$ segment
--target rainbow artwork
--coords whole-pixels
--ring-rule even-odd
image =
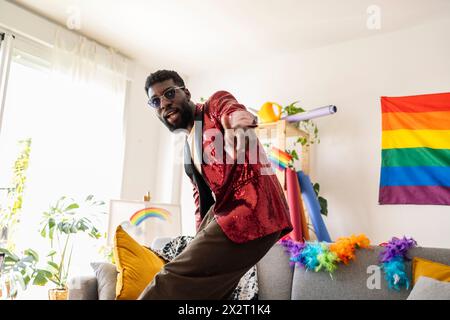
[[[158,218],[162,220],[167,221],[170,219],[170,212],[162,208],[154,207],[149,207],[137,211],[130,217],[130,221],[132,225],[138,226],[139,225],[145,220],[151,218]]]
[[[400,97],[381,97],[382,117],[382,160],[379,197],[379,204],[413,204],[450,205],[450,93],[442,93]]]
[[[288,165],[292,160],[293,159],[291,155],[277,148],[272,146],[268,156],[270,161],[279,169],[282,170],[287,169]]]

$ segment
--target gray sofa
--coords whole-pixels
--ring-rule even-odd
[[[260,300],[355,300],[359,299],[368,300],[403,300],[407,298],[411,290],[404,289],[397,291],[388,288],[383,272],[378,267],[378,257],[382,247],[356,250],[356,259],[347,265],[339,264],[338,268],[333,274],[333,280],[327,272],[319,272],[307,271],[302,267],[294,267],[289,265],[289,257],[282,246],[276,244],[257,265],[257,270]],[[71,279],[69,287],[69,299],[76,300],[98,300],[97,278],[93,276],[78,277]],[[418,247],[409,251],[409,257],[418,257],[450,265],[450,249],[426,248]],[[155,240],[151,247],[156,248],[162,247],[168,239],[164,238]],[[407,262],[407,271],[411,280],[411,262]]]

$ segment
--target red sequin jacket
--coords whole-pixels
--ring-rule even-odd
[[[223,137],[224,129],[220,120],[223,115],[228,115],[237,110],[247,110],[231,94],[225,91],[219,91],[214,94],[203,104],[196,104],[196,115],[203,111],[203,162],[201,166],[203,177],[214,194],[216,201],[213,211],[217,222],[231,241],[238,243],[243,243],[281,230],[283,236],[292,230],[288,206],[281,186],[268,161],[265,153],[258,139],[257,144],[261,151],[257,161],[249,161],[249,148],[247,147],[245,153],[245,162],[241,164],[231,164],[226,161],[226,152],[215,149],[223,149],[223,144],[219,142]],[[197,230],[202,220],[199,208],[199,194],[198,189],[194,183],[194,198],[196,206],[196,224]],[[218,161],[221,153],[224,160]]]

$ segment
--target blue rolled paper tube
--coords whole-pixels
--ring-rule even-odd
[[[301,171],[298,171],[297,174],[299,180],[302,196],[306,206],[312,222],[318,241],[332,242],[324,222],[321,215],[319,202],[312,185],[310,178]]]

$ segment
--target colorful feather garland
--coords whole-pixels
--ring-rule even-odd
[[[322,247],[320,243],[316,242],[309,242],[301,252],[300,255],[300,263],[308,270],[315,270],[319,265],[318,255],[322,252]]]
[[[388,283],[388,287],[395,290],[399,291],[402,287],[406,287],[408,290],[410,284],[409,279],[406,273],[406,269],[404,260],[401,256],[397,256],[388,261],[384,262],[381,267],[384,271],[385,275],[385,278]]]
[[[417,246],[417,242],[411,238],[404,237],[401,239],[393,237],[389,242],[383,245],[386,248],[381,252],[380,257],[381,262],[386,262],[392,259],[397,256],[401,256],[406,260],[411,260],[407,256],[408,250],[416,246]]]
[[[330,251],[328,247],[324,244],[322,244],[322,252],[318,254],[317,259],[319,263],[315,270],[317,272],[323,269],[330,273],[330,276],[337,268],[337,264],[339,261],[339,259],[335,252]]]
[[[356,236],[344,237],[338,238],[336,242],[330,244],[326,242],[296,242],[290,239],[284,239],[279,242],[290,255],[290,264],[302,266],[309,270],[317,272],[324,270],[332,274],[337,268],[337,264],[341,262],[346,264],[355,259],[355,253],[356,249],[366,249],[370,248],[370,240],[363,234]],[[390,289],[398,290],[402,287],[409,288],[410,282],[406,270],[405,260],[411,260],[408,256],[408,251],[412,248],[416,247],[417,243],[414,239],[405,237],[401,238],[394,237],[387,243],[381,245],[385,248],[380,254],[381,269],[384,271],[386,280]]]
[[[387,243],[383,244],[384,250],[380,254],[381,269],[384,271],[386,280],[389,288],[399,291],[403,287],[409,289],[410,281],[406,272],[406,268],[405,261],[411,260],[407,255],[409,250],[417,246],[417,243],[414,239],[405,237],[401,239],[394,237]]]
[[[360,248],[369,248],[370,242],[368,238],[363,234],[357,236],[345,237],[340,238],[334,243],[330,244],[326,242],[320,242],[314,241],[301,243],[288,239],[281,240],[280,243],[290,255],[290,264],[303,266],[308,270],[313,270],[317,272],[325,270],[331,274],[337,269],[337,264],[342,261],[346,264],[355,258],[355,249]]]
[[[284,247],[286,251],[290,253],[290,265],[293,266],[296,264],[301,264],[300,259],[300,254],[305,247],[306,247],[306,243],[293,241],[290,239],[281,239],[280,244]]]
[[[363,233],[357,236],[353,235],[349,237],[342,237],[337,239],[336,242],[330,245],[330,250],[336,254],[341,262],[347,264],[355,258],[355,250],[359,248],[368,248],[370,245],[370,241]]]

